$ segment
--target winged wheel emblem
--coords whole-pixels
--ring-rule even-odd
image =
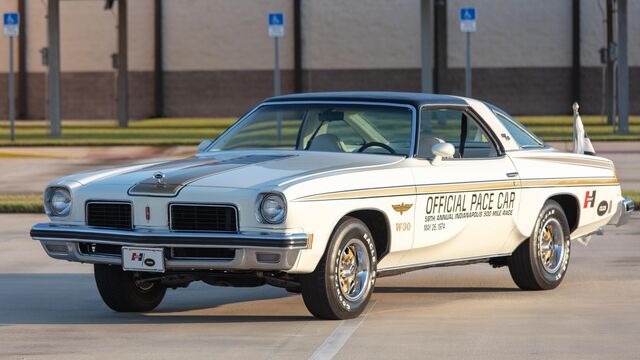
[[[403,203],[396,205],[392,205],[392,208],[396,211],[400,213],[400,215],[407,211],[411,208],[413,204],[408,204]]]

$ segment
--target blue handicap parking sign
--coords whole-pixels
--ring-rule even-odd
[[[268,20],[268,25],[271,26],[280,26],[284,25],[284,17],[283,13],[269,13]]]
[[[476,13],[475,8],[461,8],[460,11],[460,20],[463,21],[472,21],[476,20]]]
[[[15,25],[19,25],[19,14],[17,13],[4,13],[3,20],[3,25],[7,26],[8,25],[10,26]]]
[[[20,19],[18,13],[3,13],[3,32],[6,37],[15,37],[19,35],[19,27]]]

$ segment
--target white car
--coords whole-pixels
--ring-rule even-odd
[[[624,224],[633,208],[633,202],[623,198],[612,161],[599,157],[558,151],[550,147],[499,108],[480,101],[461,97],[409,93],[346,92],[299,94],[270,98],[248,113],[214,141],[203,141],[195,157],[162,163],[136,165],[68,176],[51,183],[44,194],[49,223],[34,225],[31,234],[52,258],[94,264],[96,284],[104,302],[115,311],[151,311],[161,302],[167,288],[185,287],[194,280],[222,286],[257,286],[268,284],[301,293],[309,312],[320,318],[341,319],[357,317],[371,298],[376,278],[430,267],[487,262],[495,267],[507,265],[515,283],[524,290],[554,289],[563,279],[569,263],[571,240],[584,240],[607,224]]]

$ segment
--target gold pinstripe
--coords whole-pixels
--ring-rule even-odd
[[[559,186],[563,187],[570,186],[586,186],[619,185],[618,179],[614,177],[610,178],[599,178],[577,179],[560,179],[552,181],[544,179],[538,179],[522,180],[521,183],[523,188],[538,187],[555,187]]]
[[[504,180],[480,182],[451,184],[441,184],[410,186],[404,186],[385,188],[365,189],[326,193],[307,196],[297,199],[300,201],[315,201],[372,198],[379,197],[402,196],[407,196],[436,193],[459,192],[465,192],[489,190],[500,190],[517,188],[560,187],[595,186],[616,186],[620,184],[616,177],[610,178],[586,178],[564,179],[538,179],[516,180]]]
[[[555,162],[560,163],[572,165],[588,166],[608,169],[612,169],[612,163],[607,161],[592,159],[573,158],[559,157],[553,157],[541,156],[539,157],[521,157],[517,159],[526,160],[535,160]]]
[[[398,187],[369,189],[335,192],[313,195],[301,198],[298,200],[307,201],[333,200],[342,199],[351,199],[362,198],[381,197],[415,195],[415,186],[402,186]]]
[[[421,185],[416,186],[417,194],[441,193],[448,192],[462,192],[488,190],[497,190],[514,188],[518,186],[518,180],[502,180],[498,181],[477,182],[471,183],[447,184]]]

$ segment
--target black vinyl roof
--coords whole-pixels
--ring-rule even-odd
[[[377,92],[360,91],[356,92],[329,92],[299,93],[273,97],[265,100],[265,103],[284,101],[298,102],[296,101],[343,101],[366,102],[372,102],[395,103],[412,105],[418,108],[423,105],[433,104],[456,105],[467,105],[467,102],[462,98],[449,95],[445,95],[422,93],[400,92]]]

